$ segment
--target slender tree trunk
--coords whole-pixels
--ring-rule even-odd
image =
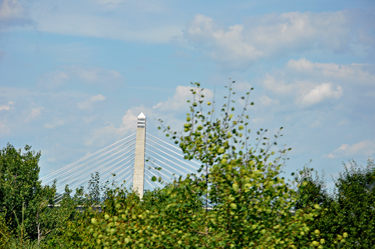
[[[38,248],[40,245],[41,238],[42,236],[42,232],[40,228],[39,216],[39,212],[37,215],[37,226],[38,240]]]

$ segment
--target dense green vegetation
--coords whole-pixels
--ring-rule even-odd
[[[175,132],[168,126],[162,126],[167,136],[179,144],[187,160],[197,159],[202,165],[199,171],[175,181],[164,188],[146,192],[142,200],[133,192],[122,187],[101,186],[99,175],[93,175],[89,189],[77,189],[75,196],[67,186],[59,207],[52,208],[56,190],[55,186],[42,186],[38,178],[40,153],[32,152],[30,147],[26,145],[24,154],[9,144],[0,151],[0,245],[5,248],[372,248],[375,244],[375,211],[374,206],[375,166],[370,159],[366,168],[362,168],[353,161],[346,165],[343,172],[335,182],[335,191],[330,195],[321,177],[312,175],[314,170],[306,167],[296,174],[294,182],[287,182],[280,174],[289,148],[277,148],[277,140],[282,129],[272,140],[266,136],[267,130],[259,130],[254,144],[250,145],[247,108],[254,103],[249,102],[250,93],[240,97],[245,104],[239,115],[235,115],[233,85],[228,86],[229,94],[225,96],[226,102],[221,109],[214,109],[215,103],[205,101],[200,84],[194,83],[192,90],[192,99],[183,132]],[[103,212],[97,212],[95,208],[104,196]],[[83,204],[85,211],[80,213],[74,208]]]

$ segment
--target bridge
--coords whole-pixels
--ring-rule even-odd
[[[196,172],[200,166],[199,162],[185,160],[179,147],[166,142],[146,132],[146,116],[141,112],[137,121],[137,128],[136,132],[108,146],[86,156],[40,179],[43,184],[51,185],[56,179],[56,193],[64,193],[66,184],[73,190],[82,186],[87,188],[92,175],[99,173],[101,183],[105,182],[112,183],[116,187],[123,183],[125,188],[132,188],[142,199],[145,189],[163,188],[165,184],[171,183],[175,178],[180,176],[184,177],[190,173]],[[54,202],[58,203],[61,199],[57,195]],[[156,177],[159,181],[152,181]]]

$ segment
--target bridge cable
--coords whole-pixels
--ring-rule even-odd
[[[186,176],[186,173],[182,172],[179,170],[175,168],[174,168],[171,166],[156,158],[152,157],[153,159],[161,163],[170,168],[172,168],[172,169],[177,171],[182,175]],[[160,166],[153,162],[154,164],[160,167]],[[160,168],[164,169],[163,167]],[[172,175],[174,174],[173,172]]]
[[[115,166],[124,161],[130,157],[134,155],[134,152],[133,154],[125,158],[124,158],[116,163],[107,168],[106,168],[104,172],[98,172],[102,174],[103,175],[99,175],[99,176],[101,180],[105,180],[107,175],[109,175]],[[77,185],[80,186],[80,185],[83,186],[79,183],[86,182],[85,186],[91,178],[87,178],[89,177],[83,175],[77,179],[80,179],[86,177],[86,179],[81,181],[82,182],[74,183],[74,184],[71,188],[73,189],[77,187]],[[114,169],[115,170],[116,170],[122,167],[127,165],[130,162],[134,160],[134,158],[132,158],[132,159],[125,163],[121,165]],[[64,186],[62,186],[58,188],[60,189]],[[130,167],[129,165],[128,169]],[[103,173],[106,172],[108,173]],[[121,172],[123,172],[122,170]]]
[[[154,148],[159,151],[162,152],[167,155],[187,165],[195,170],[197,170],[200,168],[191,165],[187,163],[188,162],[179,159],[171,155],[170,155],[167,153],[155,147],[150,144],[148,145],[151,146],[153,148]],[[157,145],[161,146],[158,144],[157,144]]]
[[[146,132],[146,135],[150,136],[166,144],[175,149],[179,151],[181,151],[181,148],[178,147],[170,144],[166,142],[161,139],[160,139],[157,137],[150,134]],[[190,161],[193,163],[197,164],[197,165],[201,166],[201,164],[195,161],[189,160]]]
[[[80,164],[71,169],[66,169],[67,171],[64,172],[60,177],[65,175],[69,173],[78,168],[80,168],[84,165],[86,165],[91,162],[100,158],[115,150],[116,150],[124,145],[125,145],[135,140],[136,139],[131,139],[133,140],[129,141],[126,143],[114,148],[109,151],[94,158],[93,158],[86,162],[82,164]],[[105,160],[111,157],[111,154],[110,156],[105,158],[104,160]],[[127,147],[126,149],[131,147],[135,144],[132,145]],[[64,167],[61,169],[65,169],[66,168]]]
[[[41,178],[40,179],[42,182],[45,179],[47,179],[52,176],[62,171],[67,169],[73,165],[78,163],[82,161],[87,159],[88,158],[97,154],[113,146],[114,145],[119,143],[135,135],[135,133],[133,133],[133,134],[114,143],[104,148],[99,150],[92,154],[87,155],[84,157],[68,165],[67,165],[60,169],[49,174],[48,175]]]
[[[83,167],[78,171],[74,172],[74,176],[75,175],[82,172],[86,170],[86,169],[89,170],[93,168],[92,167],[101,163],[105,161],[119,153],[133,146],[133,145],[130,146],[128,146],[128,147],[118,151],[117,152],[110,155],[106,157],[101,159],[102,160],[97,161],[93,164],[87,164],[91,162],[92,161],[85,163],[87,165]],[[66,179],[71,177],[73,175],[69,175],[63,178],[60,178],[60,181],[64,180],[65,181]],[[115,160],[122,156],[127,154],[133,150],[127,151],[129,152],[124,153],[115,159],[113,160]],[[104,166],[108,164],[108,163],[96,168],[97,169],[101,168]],[[69,170],[71,171],[65,173],[64,175],[68,174],[68,173],[73,170]],[[87,168],[87,167],[91,167],[88,169]]]
[[[178,164],[162,156],[154,151],[153,151],[149,149],[148,150],[154,154],[155,154],[160,157],[169,162],[174,164],[179,167],[185,170],[189,171],[188,169],[184,168]],[[175,170],[177,170],[176,167]],[[185,174],[186,176],[186,173]]]
[[[173,178],[172,178],[169,176],[168,176],[162,172],[161,171],[157,171],[155,172],[159,173],[163,175],[169,180],[173,182]],[[157,175],[150,170],[148,170],[150,173],[157,177],[161,177]],[[151,167],[148,165],[147,165],[147,166]],[[173,174],[172,175],[173,177]]]

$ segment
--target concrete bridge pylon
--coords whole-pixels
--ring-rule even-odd
[[[137,124],[136,138],[135,151],[134,172],[133,181],[133,190],[138,193],[141,199],[143,196],[144,188],[145,154],[146,132],[146,119],[145,115],[141,112],[138,117]]]

